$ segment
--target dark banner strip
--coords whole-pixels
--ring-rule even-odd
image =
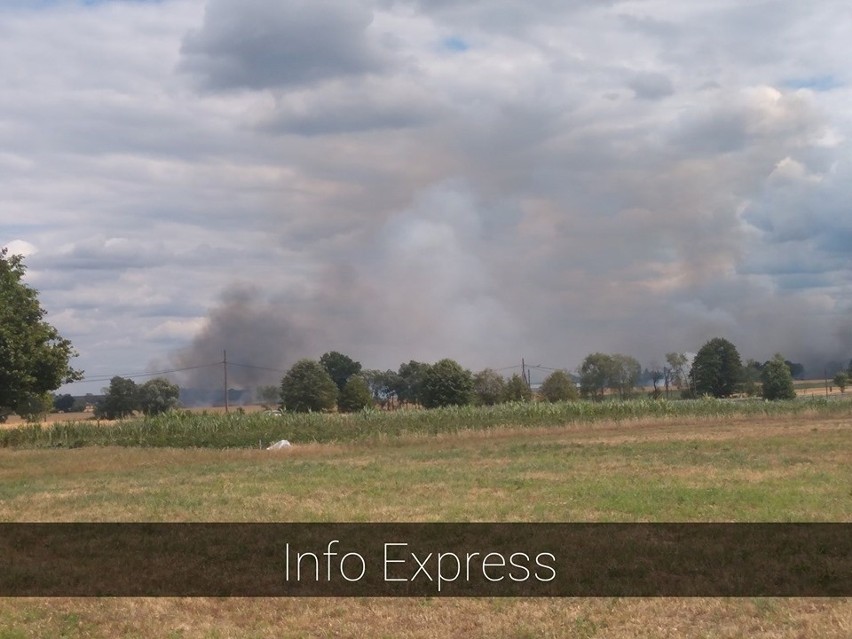
[[[219,524],[0,524],[0,596],[380,596],[384,597],[487,596],[609,597],[616,596],[852,596],[852,524]]]

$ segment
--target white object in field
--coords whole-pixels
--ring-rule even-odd
[[[288,448],[292,446],[290,442],[285,439],[276,442],[267,447],[267,450],[280,450],[278,449]]]

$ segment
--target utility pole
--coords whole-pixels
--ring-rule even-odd
[[[228,413],[229,411],[228,387],[227,364],[227,354],[226,350],[223,350],[223,367],[224,389],[224,400],[225,412]]]
[[[522,378],[525,382],[527,381],[526,372],[525,362],[523,356],[522,359]]]

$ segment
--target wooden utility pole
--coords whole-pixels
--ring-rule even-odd
[[[223,350],[223,367],[224,389],[224,400],[225,412],[229,413],[228,382],[227,357],[226,350]]]

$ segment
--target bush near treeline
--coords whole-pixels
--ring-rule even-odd
[[[282,416],[238,413],[209,415],[177,411],[146,418],[131,419],[106,427],[90,422],[58,422],[50,426],[32,425],[0,431],[0,447],[32,448],[100,446],[157,447],[253,448],[264,447],[277,440],[286,439],[295,444],[315,443],[340,443],[389,439],[406,435],[431,435],[506,427],[553,427],[576,423],[625,421],[652,418],[702,418],[713,419],[741,416],[766,416],[792,414],[849,415],[852,411],[852,400],[829,400],[821,399],[769,402],[761,400],[721,400],[709,399],[670,401],[664,400],[541,402],[524,402],[486,406],[449,407],[429,410],[415,409],[394,411],[366,410],[353,414],[287,413]]]

